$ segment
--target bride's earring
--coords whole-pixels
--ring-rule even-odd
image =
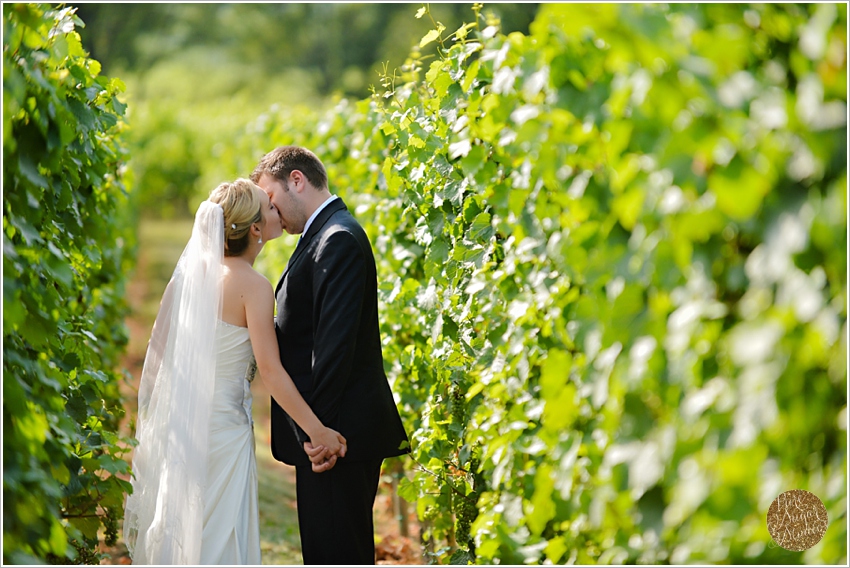
[[[262,244],[262,241],[263,243],[261,236],[258,241],[258,244]]]

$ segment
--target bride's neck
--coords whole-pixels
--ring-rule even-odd
[[[236,263],[245,263],[252,267],[261,249],[261,246],[256,246],[256,250],[254,247],[250,247],[242,254],[238,256],[233,256],[225,257],[225,264]]]

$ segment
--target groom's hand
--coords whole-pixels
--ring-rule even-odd
[[[329,450],[323,446],[318,446],[314,447],[309,441],[304,443],[304,449],[308,456],[311,462],[313,472],[318,473],[330,470],[335,466],[338,456],[335,454],[331,454]]]
[[[315,473],[319,473],[327,471],[333,468],[337,461],[337,455],[332,455],[329,459],[323,462],[318,464],[312,462],[312,471]]]

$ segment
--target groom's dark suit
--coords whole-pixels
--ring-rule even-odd
[[[305,564],[319,563],[336,564],[375,563],[371,515],[383,458],[407,453],[409,444],[384,371],[378,319],[376,266],[368,237],[340,199],[334,199],[316,216],[294,251],[276,289],[277,313],[275,324],[281,360],[299,390],[323,424],[340,432],[347,439],[348,451],[329,472],[313,473],[302,445],[307,437],[272,399],[272,453],[277,460],[296,466],[298,511]]]

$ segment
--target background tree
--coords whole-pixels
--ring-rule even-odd
[[[320,3],[218,4],[119,4],[87,3],[76,6],[87,26],[82,36],[84,46],[106,71],[120,76],[128,86],[125,97],[130,106],[128,143],[135,186],[134,197],[144,215],[161,217],[186,216],[221,181],[234,175],[222,169],[222,154],[248,123],[273,106],[324,109],[343,96],[362,98],[380,81],[379,73],[402,65],[410,49],[432,24],[412,18],[419,4],[330,4]],[[537,8],[536,4],[494,4],[486,9],[503,15],[508,28],[525,31]],[[434,15],[448,27],[459,26],[470,6],[455,4],[434,5]],[[433,44],[422,55],[436,55]]]

